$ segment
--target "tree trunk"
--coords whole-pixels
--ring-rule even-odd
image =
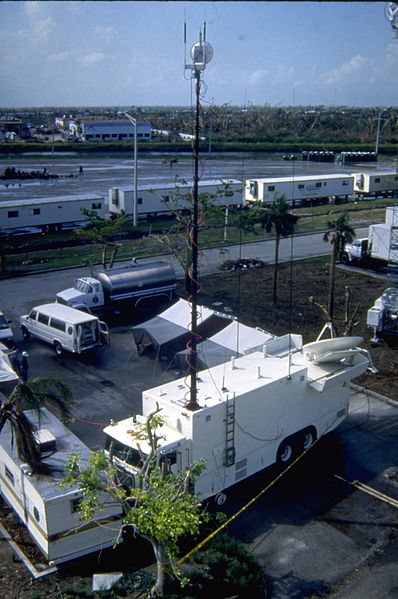
[[[103,245],[102,250],[102,265],[105,270],[106,268],[107,263],[106,260],[106,245]]]
[[[276,234],[275,245],[274,266],[273,294],[273,305],[276,306],[277,304],[277,283],[278,269],[279,255],[280,235]]]
[[[330,265],[329,282],[329,295],[328,310],[331,322],[333,321],[334,311],[334,304],[335,286],[336,264],[336,251],[337,247],[336,243],[333,243],[331,255]]]
[[[170,567],[170,562],[167,550],[165,546],[161,544],[158,544],[151,540],[157,562],[157,579],[154,585],[151,590],[151,597],[164,597],[164,587],[167,573]]]

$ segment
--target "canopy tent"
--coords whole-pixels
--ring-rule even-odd
[[[186,300],[180,299],[159,315],[139,325],[132,327],[133,336],[139,355],[148,352],[155,354],[156,358],[165,358],[172,361],[176,353],[187,347],[188,343],[194,338],[190,327],[191,321],[191,306]],[[197,343],[216,333],[225,327],[231,322],[231,318],[202,306],[198,306],[197,327]]]
[[[198,369],[201,370],[226,362],[232,357],[236,357],[262,349],[267,342],[276,337],[270,333],[257,328],[248,327],[234,320],[225,328],[208,339],[197,345],[198,361]],[[176,357],[178,365],[181,370],[187,369],[189,365],[188,360],[188,350],[179,351]]]

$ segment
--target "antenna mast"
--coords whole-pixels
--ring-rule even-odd
[[[192,261],[189,273],[191,293],[191,320],[192,340],[190,346],[189,362],[190,380],[190,397],[185,407],[189,410],[193,411],[200,408],[197,399],[197,322],[198,318],[197,301],[199,284],[198,283],[198,233],[199,209],[198,194],[199,172],[199,146],[200,124],[199,116],[200,112],[200,86],[201,76],[205,69],[207,64],[213,58],[213,50],[210,44],[206,40],[206,24],[204,21],[203,34],[203,40],[201,30],[199,33],[199,41],[194,44],[191,49],[192,64],[185,63],[185,69],[191,71],[191,77],[195,79],[196,103],[195,116],[194,153],[194,171],[192,195],[193,197],[193,212],[190,230],[189,231],[189,241],[191,252]],[[186,44],[186,23],[184,23],[184,44]]]

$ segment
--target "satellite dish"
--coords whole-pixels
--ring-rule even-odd
[[[398,18],[398,4],[394,2],[388,2],[385,7],[385,15],[387,19],[391,22]]]
[[[206,65],[210,62],[213,57],[213,48],[208,42],[204,41],[205,42],[198,42],[193,45],[191,49],[191,56],[195,67],[200,69],[204,69]]]

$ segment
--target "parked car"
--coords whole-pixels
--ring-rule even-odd
[[[14,345],[14,335],[10,325],[12,321],[8,320],[0,309],[0,342],[4,344],[8,347]]]

